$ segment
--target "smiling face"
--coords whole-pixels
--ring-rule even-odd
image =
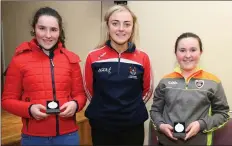
[[[184,38],[180,39],[177,45],[176,52],[176,57],[181,69],[184,71],[190,72],[194,70],[197,66],[200,59],[200,57],[202,53],[202,51],[201,51],[198,39],[197,39],[193,37],[186,37],[188,38]]]
[[[60,30],[58,22],[56,18],[52,16],[46,15],[42,15],[39,17],[34,29],[35,33],[35,35],[36,39],[41,46],[45,49],[51,49],[57,42],[59,38],[60,34]]]
[[[130,12],[125,9],[126,10],[117,11],[113,12],[111,16],[109,17],[108,26],[110,38],[112,41],[118,45],[123,45],[127,43],[131,36],[133,31],[133,18]]]

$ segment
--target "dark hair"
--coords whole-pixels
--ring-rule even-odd
[[[31,25],[33,30],[31,31],[31,35],[34,36],[35,36],[35,31],[34,33],[36,23],[37,23],[40,16],[46,15],[55,17],[57,19],[60,31],[60,35],[58,40],[61,41],[62,44],[65,48],[65,35],[62,22],[62,18],[58,12],[56,10],[49,7],[44,7],[39,9],[38,9],[35,14],[33,18],[32,24]]]
[[[175,54],[177,51],[177,47],[180,40],[184,38],[188,38],[191,37],[197,39],[199,44],[200,49],[201,53],[203,51],[202,47],[202,43],[200,37],[197,35],[191,32],[187,32],[182,34],[177,38],[177,39],[175,43]]]

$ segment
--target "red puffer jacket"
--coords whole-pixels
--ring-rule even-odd
[[[82,75],[79,64],[80,60],[78,56],[64,48],[63,48],[61,43],[58,43],[58,47],[54,51],[53,63],[49,58],[37,45],[35,39],[34,39],[29,42],[25,42],[16,48],[16,52],[11,61],[7,70],[6,79],[2,96],[2,108],[11,113],[21,117],[23,124],[22,133],[37,136],[53,136],[65,134],[77,130],[78,126],[76,125],[75,116],[67,118],[63,118],[52,114],[42,120],[36,120],[29,114],[29,107],[33,104],[43,104],[46,108],[46,100],[54,100],[54,94],[59,102],[60,106],[69,101],[74,100],[77,102],[78,106],[77,112],[83,109],[86,102],[86,97],[83,85]],[[52,90],[55,89],[55,92]]]

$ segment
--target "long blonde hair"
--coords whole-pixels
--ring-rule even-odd
[[[106,42],[106,41],[110,39],[108,24],[109,19],[111,15],[115,12],[118,12],[126,10],[129,11],[132,16],[133,20],[133,27],[131,36],[128,41],[131,42],[136,45],[137,48],[139,45],[139,34],[137,18],[136,16],[130,9],[127,5],[115,5],[108,9],[109,10],[105,13],[104,20],[102,23],[102,29],[100,42],[97,46],[97,48],[100,48],[104,46]]]

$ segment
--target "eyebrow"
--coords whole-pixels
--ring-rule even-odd
[[[112,20],[110,21],[114,21],[121,22],[119,20]],[[126,22],[133,22],[131,21],[123,21]]]
[[[192,47],[189,49],[197,49],[197,47]],[[178,49],[188,49],[183,47],[181,48]]]
[[[46,27],[48,26],[41,25],[39,24],[36,26],[41,27]],[[51,28],[60,29],[58,27],[49,27],[47,28]]]

